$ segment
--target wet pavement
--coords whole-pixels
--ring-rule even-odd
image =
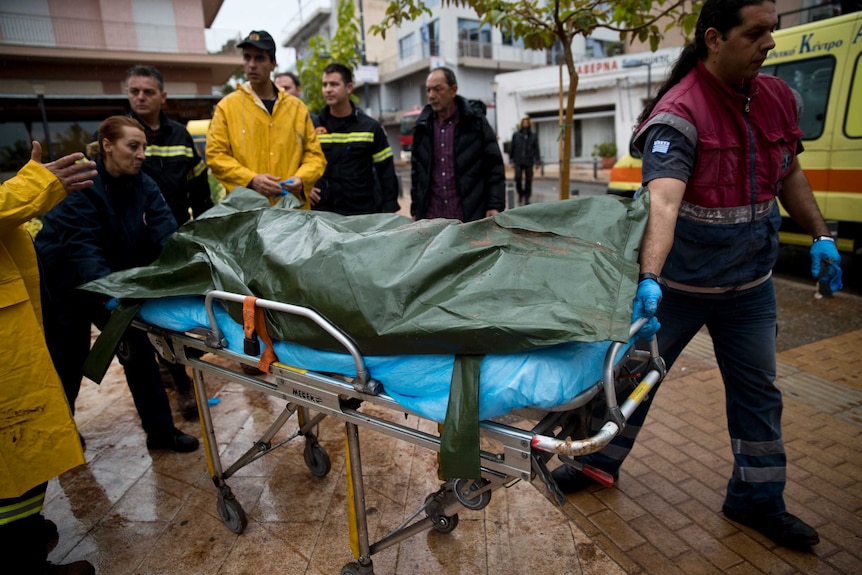
[[[521,482],[495,492],[485,510],[461,512],[459,527],[450,533],[424,532],[374,556],[375,574],[410,575],[455,574],[467,575],[766,574],[812,573],[854,575],[862,572],[862,425],[862,297],[840,293],[830,300],[814,300],[814,286],[779,277],[779,386],[785,394],[784,432],[788,455],[787,507],[819,530],[822,542],[809,554],[781,549],[754,531],[724,519],[719,510],[732,463],[724,418],[723,389],[706,332],[697,336],[671,372],[615,488],[594,488],[569,496],[563,507],[554,505],[540,482]],[[326,477],[313,477],[303,462],[303,441],[294,441],[243,469],[228,482],[248,515],[248,528],[239,536],[228,530],[217,515],[216,496],[202,449],[192,454],[149,451],[120,368],[115,362],[102,385],[83,383],[76,419],[87,442],[86,464],[50,482],[44,513],[59,526],[60,543],[48,558],[57,564],[87,558],[102,575],[336,574],[353,559],[349,546],[343,424],[329,417],[319,425],[319,438],[333,465]],[[378,433],[361,431],[370,537],[375,541],[406,518],[438,487],[435,454]],[[220,377],[207,376],[207,395],[221,400],[213,408],[214,426],[227,461],[246,450],[284,407],[284,402]],[[433,434],[437,427],[427,421],[378,409],[379,414]],[[201,438],[201,427],[176,415],[177,426]],[[293,418],[282,433],[296,430]]]

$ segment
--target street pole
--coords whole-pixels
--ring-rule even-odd
[[[359,10],[361,39],[361,50],[362,64],[367,66],[366,43],[364,25],[364,19],[363,4],[362,0],[358,1]],[[369,86],[367,80],[364,83],[364,99],[366,107],[370,110],[370,103]],[[378,90],[380,90],[380,86],[378,86]]]

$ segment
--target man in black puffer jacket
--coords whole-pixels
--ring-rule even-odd
[[[411,214],[416,219],[448,218],[468,222],[495,215],[505,209],[505,170],[496,135],[485,117],[485,106],[480,102],[457,96],[457,82],[454,72],[447,68],[437,68],[427,77],[426,87],[429,103],[423,110],[417,122],[414,134],[411,173]]]

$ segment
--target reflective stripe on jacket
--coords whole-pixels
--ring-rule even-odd
[[[328,105],[319,116],[318,138],[327,160],[327,169],[318,185],[322,194],[321,202],[314,208],[349,215],[394,212],[399,210],[398,198],[400,186],[395,169],[393,154],[384,130],[380,123],[357,108],[351,102],[352,114],[344,118],[336,118],[331,115]]]
[[[189,208],[196,217],[213,205],[208,180],[206,166],[198,154],[193,139],[184,126],[170,119],[161,111],[159,121],[160,125],[157,130],[153,130],[132,111],[129,115],[140,122],[145,128],[147,140],[146,157],[141,170],[155,181],[168,204],[178,225],[181,225],[190,219]]]

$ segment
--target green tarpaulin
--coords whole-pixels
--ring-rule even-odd
[[[354,338],[365,355],[426,353],[475,354],[518,351],[570,341],[627,341],[638,270],[637,253],[648,215],[647,194],[636,200],[602,196],[533,204],[465,225],[446,220],[414,221],[392,214],[344,217],[334,214],[294,210],[289,200],[274,207],[254,191],[238,188],[222,203],[180,229],[169,241],[161,257],[151,266],[119,272],[89,284],[85,288],[119,298],[143,299],[200,294],[217,289],[313,308]],[[305,319],[267,312],[271,337],[325,349],[341,350],[337,343]],[[242,322],[240,305],[231,304],[228,309],[236,321]]]

